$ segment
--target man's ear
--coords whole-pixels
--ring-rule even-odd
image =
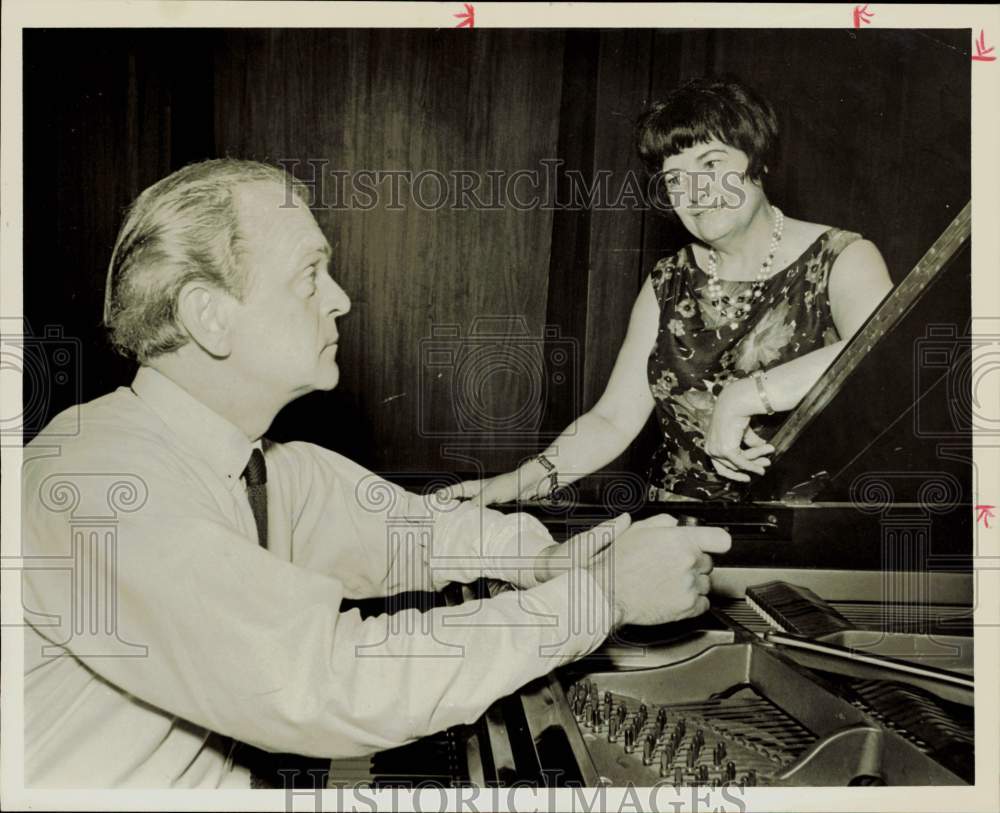
[[[203,281],[192,281],[182,286],[178,299],[178,319],[192,340],[213,357],[224,358],[230,354],[231,347],[230,325],[231,327],[233,298],[218,288]]]

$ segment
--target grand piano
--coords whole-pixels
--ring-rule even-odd
[[[709,614],[663,627],[621,629],[591,656],[551,674],[496,702],[476,724],[451,729],[411,745],[360,759],[332,761],[326,780],[330,786],[570,786],[742,786],[960,785],[974,783],[972,432],[971,370],[969,208],[965,208],[860,331],[773,439],[777,452],[768,473],[751,484],[737,503],[646,504],[641,478],[624,475],[590,479],[564,489],[551,501],[508,507],[537,515],[559,540],[625,510],[638,519],[669,509],[683,523],[723,526],[733,537],[732,551],[716,560]],[[479,598],[504,587],[484,581],[454,588],[448,602]]]

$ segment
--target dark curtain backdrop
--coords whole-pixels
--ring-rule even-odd
[[[768,195],[790,215],[859,231],[879,246],[897,283],[970,196],[970,67],[967,31],[631,31],[235,30],[30,30],[24,34],[25,315],[36,334],[54,324],[79,342],[79,375],[50,391],[51,407],[26,429],[29,438],[44,420],[79,397],[87,400],[129,381],[134,368],[111,352],[100,324],[105,269],[124,206],[148,184],[191,161],[226,155],[296,163],[294,173],[315,185],[317,218],[334,247],[333,273],[354,301],[351,314],[341,320],[341,385],[333,392],[310,395],[284,410],[270,433],[275,439],[305,438],[336,449],[381,472],[502,470],[515,464],[599,398],[621,343],[634,297],[656,259],[685,240],[670,219],[637,208],[421,209],[404,192],[402,209],[392,209],[385,195],[368,211],[329,205],[335,191],[329,171],[539,172],[558,159],[557,199],[567,200],[575,171],[587,184],[607,169],[612,199],[629,173],[641,171],[632,146],[632,123],[646,105],[683,79],[711,72],[732,72],[754,85],[774,103],[783,127],[780,160],[768,176]],[[616,465],[642,472],[651,437],[649,431]],[[940,316],[961,326],[968,320],[968,294]],[[424,198],[437,196],[429,180]]]

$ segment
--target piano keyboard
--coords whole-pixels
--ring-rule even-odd
[[[855,628],[852,624],[832,606],[807,588],[778,581],[746,588],[746,603],[770,625],[781,631],[809,637],[817,637]]]
[[[848,601],[831,601],[826,603],[848,621],[853,629],[865,631],[889,631],[907,633],[972,636],[971,614],[968,607],[932,604],[887,606],[880,602]],[[715,611],[744,629],[760,634],[773,630],[773,626],[744,599],[712,596],[712,606]]]
[[[469,735],[464,725],[422,739],[414,743],[363,757],[335,759],[331,761],[328,783],[329,788],[362,786],[375,788],[392,787],[409,789],[426,788],[448,788],[468,784],[469,778],[465,744]]]

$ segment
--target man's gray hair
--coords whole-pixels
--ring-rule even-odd
[[[192,281],[206,281],[242,301],[247,289],[246,272],[241,262],[243,246],[234,194],[241,185],[258,182],[277,183],[286,189],[286,204],[308,200],[307,187],[281,168],[260,162],[223,158],[188,165],[145,189],[128,209],[116,241],[108,271],[104,307],[104,323],[110,330],[112,343],[123,355],[135,357],[141,362],[184,346],[190,339],[177,320],[178,297],[183,286]]]

